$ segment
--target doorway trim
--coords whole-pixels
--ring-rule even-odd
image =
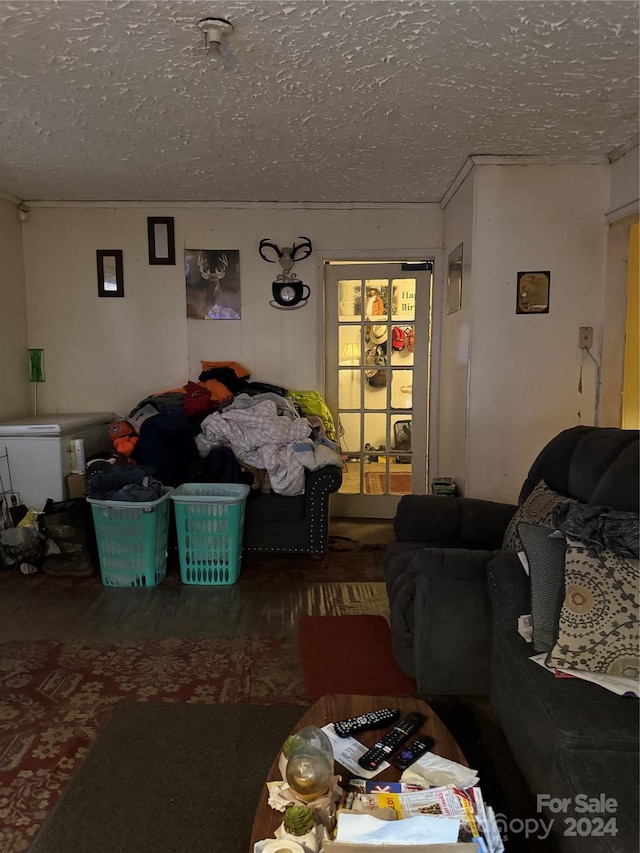
[[[326,304],[326,286],[324,276],[325,263],[332,262],[358,261],[364,263],[372,261],[388,261],[392,262],[433,260],[433,284],[430,339],[431,351],[429,362],[427,405],[427,428],[428,472],[431,479],[438,475],[439,397],[440,353],[443,297],[445,290],[445,254],[443,248],[427,248],[422,249],[362,250],[315,250],[316,264],[316,293],[322,294],[322,306],[317,315],[316,344],[316,385],[323,395],[326,393],[325,346]]]

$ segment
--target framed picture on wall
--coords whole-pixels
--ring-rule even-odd
[[[517,314],[549,313],[550,271],[534,271],[530,272],[517,272],[517,303],[516,310]]]
[[[239,249],[184,249],[184,258],[186,289],[187,317],[191,319],[220,320],[237,320],[241,318],[240,277]]]
[[[99,297],[124,297],[123,262],[123,251],[110,249],[108,250],[96,250],[97,268],[98,292]]]
[[[148,241],[148,256],[150,265],[175,265],[175,252],[174,217],[147,217]]]
[[[461,242],[448,256],[448,268],[446,297],[446,313],[449,314],[455,313],[461,309],[462,281],[463,245]]]

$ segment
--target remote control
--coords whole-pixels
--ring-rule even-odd
[[[435,742],[433,738],[429,736],[422,736],[417,738],[409,744],[404,747],[393,760],[393,765],[400,770],[404,770],[417,760],[420,756],[427,752],[433,746]]]
[[[387,757],[398,748],[412,735],[416,732],[427,718],[419,712],[410,712],[366,752],[358,760],[359,765],[368,770],[376,770]]]
[[[396,721],[400,715],[400,710],[391,708],[385,708],[334,723],[334,731],[341,737],[345,738],[360,732],[381,728]]]

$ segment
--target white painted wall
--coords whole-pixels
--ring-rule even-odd
[[[473,225],[475,176],[472,170],[444,209],[445,265],[452,250],[463,243],[463,265],[461,310],[447,316],[446,309],[447,290],[446,286],[447,270],[445,268],[445,281],[437,311],[441,311],[438,450],[437,469],[429,471],[431,475],[454,477],[461,493],[465,492],[466,465],[466,434],[468,410],[468,370],[469,348],[472,318],[473,270]]]
[[[466,493],[470,496],[515,502],[531,462],[546,443],[560,430],[578,424],[594,424],[595,403],[595,364],[578,347],[578,327],[594,326],[594,356],[598,359],[602,328],[606,228],[603,222],[609,199],[609,166],[480,166],[475,169],[475,224],[473,238],[473,274],[468,459]],[[516,291],[517,271],[551,270],[550,313],[535,315],[516,315]],[[578,390],[582,362],[582,394]]]
[[[640,193],[640,157],[639,146],[637,145],[611,164],[611,185],[608,212],[618,211],[626,206],[635,202],[637,206]]]
[[[28,359],[27,325],[22,237],[22,227],[17,218],[17,211],[15,203],[0,198],[0,420],[8,420],[22,417],[31,413]]]
[[[460,242],[464,242],[464,276],[461,312],[441,317],[439,354],[439,457],[431,460],[431,474],[455,476],[468,496],[514,501],[533,458],[555,433],[577,423],[595,422],[595,364],[584,356],[581,395],[578,390],[582,354],[577,345],[579,325],[593,325],[596,359],[609,318],[604,281],[606,227],[604,217],[610,202],[608,166],[475,166],[443,212],[437,206],[409,209],[319,209],[247,207],[33,207],[31,220],[23,229],[29,346],[44,347],[48,381],[40,387],[39,410],[53,412],[111,409],[124,414],[144,396],[197,378],[201,359],[238,360],[247,366],[255,379],[298,388],[320,387],[323,328],[321,257],[377,257],[444,246],[446,255]],[[183,248],[236,248],[241,251],[242,321],[186,321],[183,265],[150,267],[147,260],[146,216],[174,215],[178,258]],[[18,402],[3,417],[26,415],[29,405],[23,354],[28,342],[20,284],[22,279],[15,207],[0,205],[2,316],[2,396]],[[270,308],[271,282],[280,267],[264,263],[256,251],[260,239],[267,236],[283,246],[303,235],[311,237],[317,254],[298,265],[298,273],[313,290],[308,307],[288,313]],[[551,269],[551,309],[549,315],[515,315],[517,271]],[[97,295],[95,249],[124,249],[125,299],[99,299]],[[468,386],[468,441],[464,433]],[[467,352],[471,363],[467,382]]]
[[[253,379],[299,389],[319,388],[322,324],[322,275],[313,255],[296,266],[296,272],[313,290],[306,307],[286,313],[270,307],[271,283],[281,267],[262,261],[257,250],[260,239],[267,236],[280,245],[290,245],[298,236],[309,236],[317,254],[360,257],[442,246],[442,212],[437,204],[418,208],[370,209],[319,209],[247,207],[111,207],[35,207],[24,235],[30,346],[44,347],[48,378],[39,395],[39,410],[48,412],[110,410],[125,414],[146,395],[182,385],[190,378],[197,379],[201,360],[238,360],[250,370]],[[242,319],[238,321],[187,321],[182,249],[240,249]],[[148,266],[146,217],[174,216],[177,260],[175,267]],[[123,249],[125,298],[97,298],[95,249]]]

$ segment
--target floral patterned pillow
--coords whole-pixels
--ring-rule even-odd
[[[560,616],[557,640],[546,660],[548,666],[564,670],[576,669],[590,672],[636,679],[640,676],[640,597],[639,593],[640,561],[604,550],[597,555],[579,540],[568,539],[565,566],[565,597]]]
[[[553,511],[558,506],[573,500],[562,496],[551,489],[544,481],[540,481],[534,488],[528,497],[518,509],[512,518],[505,532],[502,545],[502,551],[522,551],[523,547],[518,534],[517,525],[522,522],[545,527],[553,527]]]

